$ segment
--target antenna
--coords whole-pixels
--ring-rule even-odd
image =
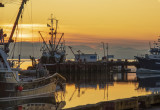
[[[151,42],[149,42],[149,46],[151,50]]]
[[[53,48],[53,29],[54,31],[53,24],[53,14],[51,14],[51,19],[48,20],[51,20],[51,25],[47,24],[48,27],[52,27],[50,28],[51,32],[50,35],[51,33],[51,44]]]
[[[156,44],[157,44],[154,40],[154,44],[153,42],[154,46],[154,49]]]
[[[105,56],[105,49],[104,42],[101,42],[103,46],[104,54],[104,58]]]
[[[109,48],[108,43],[106,43],[106,47],[107,53],[107,62],[108,60],[108,54]]]

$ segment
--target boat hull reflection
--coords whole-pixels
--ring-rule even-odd
[[[151,78],[147,78],[139,79],[139,87],[137,88],[141,89],[139,88],[143,89],[146,89],[146,91],[151,91],[152,93],[156,93],[160,92],[160,77],[149,77]]]
[[[50,109],[55,110],[60,109],[64,107],[65,105],[65,101],[57,102],[54,94],[49,94],[51,95],[46,95],[39,97],[32,98],[28,99],[22,99],[10,101],[0,101],[0,110],[20,110],[18,109],[24,110],[28,109],[29,110],[31,109],[34,110],[32,109],[36,110],[41,109],[52,110]]]
[[[141,79],[148,78],[153,78],[160,77],[160,71],[158,70],[153,70],[142,68],[138,68],[140,69],[137,69],[136,73],[137,77]]]

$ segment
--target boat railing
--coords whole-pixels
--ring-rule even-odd
[[[22,82],[25,83],[33,83],[34,81],[34,83],[48,79],[49,79],[53,77],[60,77],[58,79],[60,79],[64,81],[66,81],[66,79],[64,77],[57,73],[54,74],[49,76],[40,77],[42,78],[32,79],[32,81],[30,82]],[[61,80],[59,80],[59,81],[60,81]]]
[[[0,68],[0,72],[3,71],[1,72],[7,71],[8,73],[8,69],[6,68]]]
[[[7,37],[3,38],[5,37],[0,37],[0,45],[4,45],[4,44],[8,43],[9,38]]]

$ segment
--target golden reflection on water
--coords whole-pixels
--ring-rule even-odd
[[[66,104],[65,108],[75,107],[76,106],[90,104],[94,104],[102,101],[106,101],[118,99],[128,98],[136,96],[144,95],[149,94],[151,94],[151,92],[147,92],[143,89],[141,89],[137,90],[138,83],[137,82],[133,83],[123,82],[115,82],[112,84],[107,84],[103,87],[105,88],[100,88],[100,86],[99,84],[95,85],[92,87],[83,87],[79,89],[81,90],[76,89],[75,84],[67,84],[66,87],[66,99],[65,97]]]
[[[20,66],[21,69],[25,70],[30,66],[32,66],[32,63],[30,59],[23,59],[21,60],[22,62]]]

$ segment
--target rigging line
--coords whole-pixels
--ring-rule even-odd
[[[39,41],[39,45],[36,46],[39,46],[40,51],[41,49],[41,40],[39,35],[38,39]]]
[[[19,33],[19,29],[17,24],[16,33],[15,42],[11,52],[10,55],[10,56],[13,56],[10,58],[14,59],[15,46],[16,46],[17,41],[17,37]],[[13,54],[14,55],[12,55],[12,54]]]
[[[35,56],[34,53],[34,44],[33,31],[33,13],[32,8],[33,10],[32,5],[32,0],[31,2],[31,17],[32,29],[32,46],[33,58]]]
[[[22,16],[21,14],[21,19],[19,20],[20,22],[20,26],[19,23],[18,23],[17,27],[19,25],[20,28],[19,27],[18,40],[18,55],[20,55],[21,51],[21,47],[20,49],[21,45],[21,41],[20,43],[21,40],[22,32]],[[23,9],[22,12],[23,14]]]
[[[19,33],[18,24],[17,26],[17,30],[16,35],[17,33],[15,40],[13,51],[13,57],[12,60],[14,57],[15,48],[17,41],[17,37]]]
[[[10,23],[11,25],[13,20],[16,16],[17,11],[14,15],[15,16],[10,17],[8,21],[9,21],[9,26],[8,24],[3,26],[4,31],[5,30],[10,29]]]
[[[10,22],[12,22],[16,15],[15,13],[14,16],[10,17],[9,18],[9,25],[5,25],[3,27],[4,31],[5,30],[9,29],[10,30],[11,25],[10,24],[13,24]],[[17,11],[16,12],[17,14]]]
[[[22,16],[24,11],[23,9],[21,16],[21,37],[20,50],[20,56],[22,53],[22,37],[23,27],[23,23],[22,25],[23,21],[23,16]]]
[[[29,19],[31,22],[31,28],[32,36],[31,34],[32,40],[31,45],[32,43],[32,50],[31,48],[33,56],[35,56],[34,50],[35,50],[34,42],[33,33],[34,31],[33,26],[34,28],[33,23],[33,19],[32,15],[33,17],[32,11],[33,7],[32,9],[32,0],[31,3],[31,15],[30,17],[29,10],[30,9],[26,8],[27,10],[27,14],[29,18]]]
[[[17,36],[18,44],[17,49],[17,54],[18,52],[17,56],[20,52],[19,53],[20,48],[20,44],[19,39],[20,37],[21,25],[16,25],[20,27],[19,28],[18,31],[19,29]]]

